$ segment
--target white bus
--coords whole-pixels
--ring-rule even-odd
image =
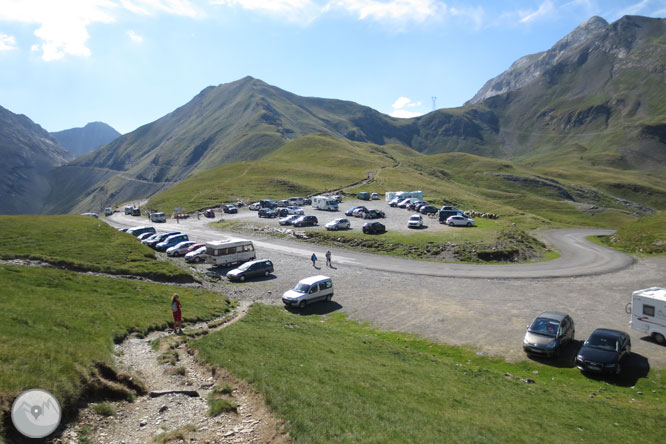
[[[206,243],[206,261],[211,264],[221,266],[245,262],[257,258],[252,241],[242,240],[228,240],[226,241],[212,241]]]

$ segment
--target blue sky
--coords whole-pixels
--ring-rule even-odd
[[[599,15],[611,23],[626,14],[666,18],[666,1],[658,0],[205,0],[0,0],[0,105],[16,113],[24,114],[51,132],[84,125],[91,121],[104,121],[125,134],[182,106],[206,86],[230,82],[249,75],[299,95],[350,100],[399,117],[431,112],[435,96],[437,109],[459,106],[472,97],[485,82],[508,68],[519,57],[547,49],[589,17]]]

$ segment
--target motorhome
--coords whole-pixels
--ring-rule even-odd
[[[338,211],[338,202],[334,198],[326,196],[316,196],[312,198],[312,208],[317,209],[331,211]]]
[[[254,247],[252,242],[247,240],[228,240],[224,241],[212,241],[206,243],[206,262],[218,266],[222,266],[239,263],[243,263],[256,258]]]
[[[662,345],[666,343],[666,288],[654,287],[633,291],[631,303],[627,305],[627,310],[631,315],[630,325],[632,329],[636,330],[651,336],[656,342]]]
[[[408,191],[388,192],[385,193],[385,199],[388,203],[395,198],[399,198],[402,200],[409,198],[415,198],[418,200],[423,200],[423,191],[418,190],[414,191],[406,192]]]

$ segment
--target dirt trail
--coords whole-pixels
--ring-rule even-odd
[[[198,362],[188,349],[185,337],[166,332],[154,332],[144,338],[130,337],[115,348],[117,367],[138,377],[146,384],[149,394],[138,398],[133,402],[118,401],[112,403],[116,411],[115,415],[106,417],[95,412],[93,404],[80,411],[78,419],[65,429],[60,438],[63,443],[128,444],[158,442],[180,442],[180,438],[189,443],[285,443],[291,440],[281,429],[281,422],[273,416],[265,405],[263,398],[245,383],[232,377],[222,370],[213,371]],[[237,412],[223,413],[216,417],[208,416],[208,397],[215,387],[231,386],[234,391],[227,397],[238,406]],[[224,322],[220,319],[214,328],[208,328],[209,323],[200,323],[183,328],[186,333],[212,332],[230,325],[243,317],[252,303],[241,300],[233,316]],[[158,362],[161,355],[175,352],[179,358],[175,365]],[[162,391],[196,391],[198,396],[174,393],[151,398],[151,393]],[[154,350],[150,343],[160,339],[159,351]],[[165,439],[165,434],[170,434],[172,439]]]

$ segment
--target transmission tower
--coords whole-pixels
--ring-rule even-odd
[[[435,111],[436,109],[436,102],[437,98],[436,96],[432,96],[432,110]]]

